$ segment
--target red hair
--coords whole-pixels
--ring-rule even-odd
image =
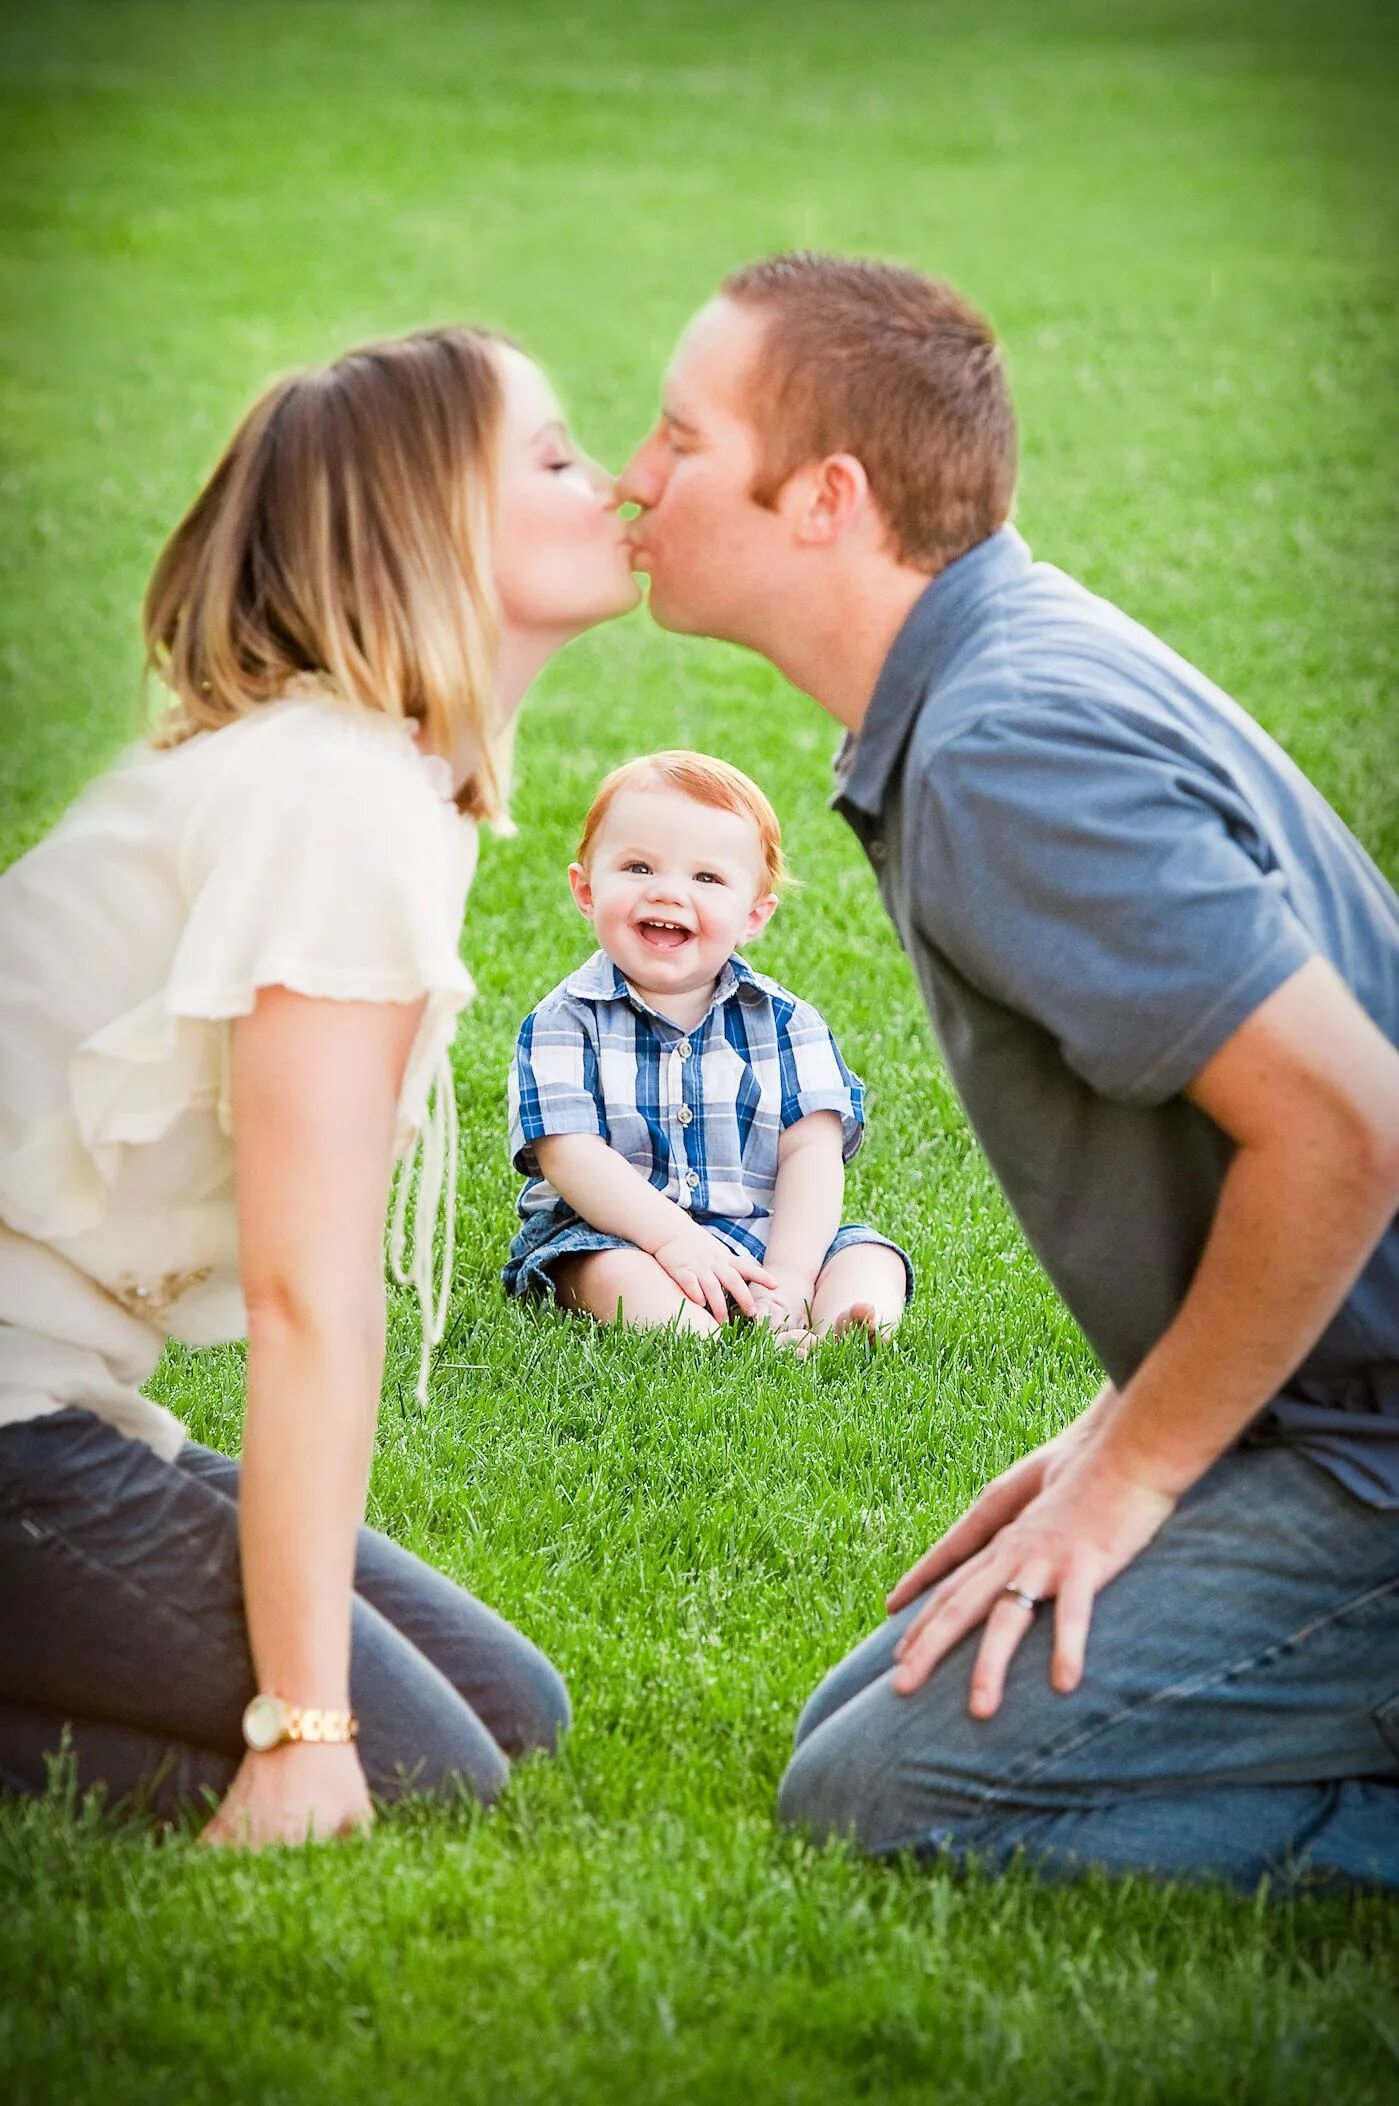
[[[671,750],[629,760],[604,779],[587,813],[576,857],[585,870],[589,867],[596,838],[616,797],[626,790],[670,789],[705,807],[732,812],[753,822],[758,834],[767,890],[777,893],[786,878],[779,823],[770,801],[746,774],[725,761],[691,751]]]

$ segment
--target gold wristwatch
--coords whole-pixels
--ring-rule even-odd
[[[269,1752],[286,1743],[346,1744],[358,1734],[358,1719],[349,1711],[296,1706],[271,1693],[259,1693],[250,1700],[243,1714],[242,1731],[246,1746],[253,1752]]]

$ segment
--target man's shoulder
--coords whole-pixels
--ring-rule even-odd
[[[1205,675],[1120,609],[1048,566],[1037,564],[1020,586],[1001,596],[993,613],[963,644],[944,669],[931,668],[924,700],[906,753],[906,772],[974,766],[991,758],[1002,764],[1021,747],[1046,758],[1110,750],[1120,755],[1168,752],[1213,767],[1240,711]]]

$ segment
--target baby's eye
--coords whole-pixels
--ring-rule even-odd
[[[634,859],[623,865],[623,874],[650,875],[650,866],[644,860]]]
[[[723,885],[724,881],[721,875],[711,871],[702,870],[696,873],[696,882],[707,884]]]

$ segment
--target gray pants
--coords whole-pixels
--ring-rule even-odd
[[[35,1794],[45,1788],[47,1763],[69,1729],[81,1787],[102,1783],[111,1802],[135,1792],[160,1816],[223,1794],[242,1756],[241,1712],[256,1688],[245,1626],[237,1535],[238,1465],[192,1442],[171,1463],[83,1410],[69,1409],[0,1429],[0,1788]],[[351,1700],[360,1721],[359,1745],[370,1787],[378,1795],[465,1788],[487,1803],[506,1781],[508,1757],[536,1748],[553,1749],[569,1718],[568,1696],[557,1672],[533,1645],[467,1592],[376,1532],[360,1529],[352,1611]]]
[[[779,1802],[782,1817],[824,1833],[849,1834],[869,1852],[946,1851],[1000,1865],[1020,1850],[1047,1873],[1099,1868],[1216,1879],[1250,1890],[1266,1876],[1284,1886],[1299,1875],[1399,1889],[1399,1514],[1361,1504],[1320,1467],[1282,1448],[1228,1454],[1188,1493],[1154,1543],[1097,1598],[1083,1682],[1073,1695],[1056,1694],[1047,1679],[1053,1623],[1045,1610],[1013,1660],[1001,1709],[987,1722],[967,1715],[968,1682],[980,1631],[962,1642],[913,1696],[894,1694],[892,1647],[922,1600],[882,1625],[828,1675],[804,1710]]]

